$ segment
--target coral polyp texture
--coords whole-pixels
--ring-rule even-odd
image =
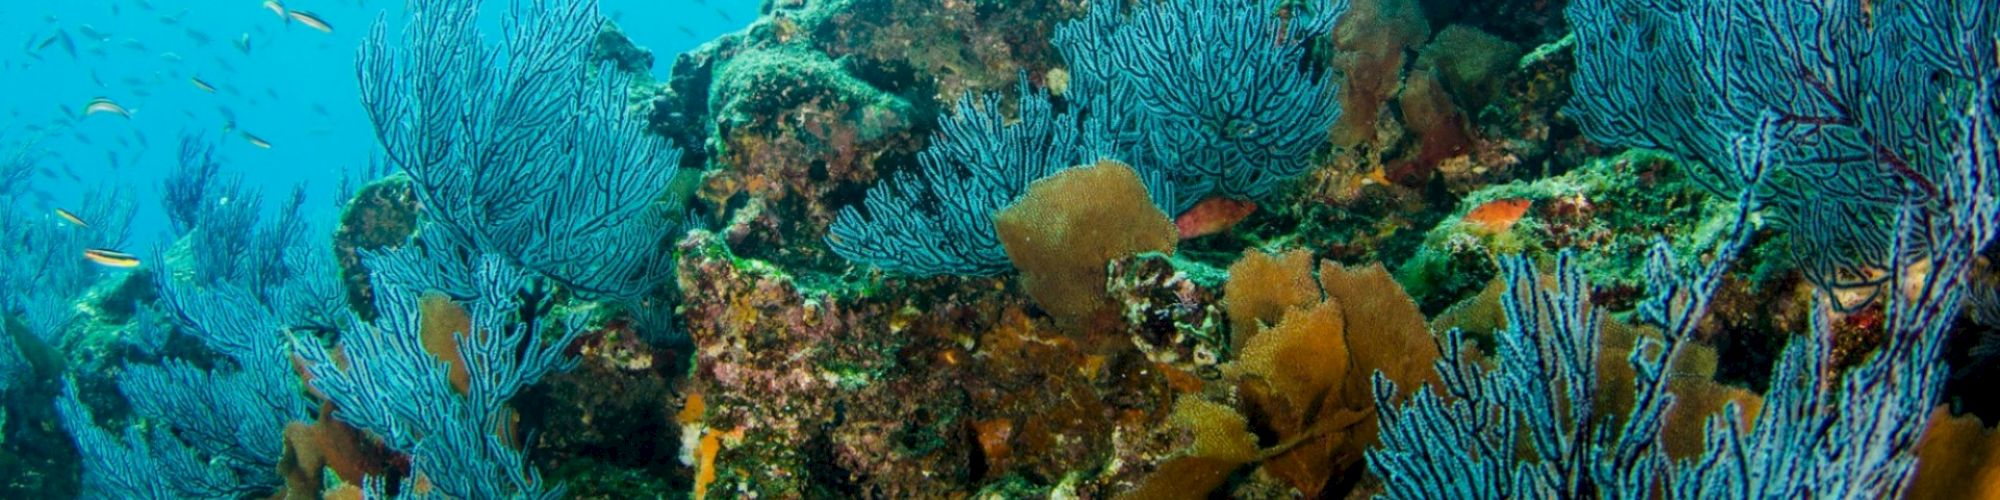
[[[183,0],[23,5],[21,54],[0,64],[31,95],[0,141],[0,498],[1985,498],[2000,490],[2000,265],[2000,5],[1988,0],[1096,0],[415,0],[408,2],[263,2],[262,10]]]

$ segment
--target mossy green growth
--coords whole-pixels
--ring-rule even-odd
[[[1203,261],[1191,259],[1177,253],[1173,255],[1168,256],[1169,262],[1175,270],[1183,274],[1187,279],[1204,288],[1220,288],[1229,278],[1227,269]],[[1155,255],[1150,253],[1144,255]]]
[[[677,498],[684,497],[679,493],[691,490],[691,485],[686,475],[677,475],[657,470],[634,469],[603,463],[585,456],[562,461],[549,476],[564,485],[568,498]]]
[[[786,110],[809,104],[822,107],[845,107],[849,113],[848,119],[856,125],[859,141],[872,141],[897,130],[887,125],[903,122],[889,117],[909,116],[912,111],[910,103],[857,78],[842,68],[841,64],[824,53],[796,44],[750,48],[722,63],[715,71],[708,94],[718,97],[710,102],[710,114],[716,118],[710,125],[711,142],[725,138],[722,130],[758,123],[784,114]]]
[[[1046,485],[1039,484],[1017,474],[1010,474],[994,480],[983,486],[970,497],[976,500],[1000,500],[1026,498],[1055,498],[1050,495],[1051,488]]]
[[[809,31],[816,31],[837,16],[857,10],[856,4],[859,0],[819,0],[799,3],[797,8],[776,7],[780,13],[795,22],[803,29]],[[780,4],[785,2],[776,2]]]
[[[1655,241],[1664,236],[1683,262],[1693,261],[1730,230],[1735,214],[1734,201],[1714,195],[1686,177],[1677,160],[1657,152],[1634,150],[1613,157],[1598,159],[1560,176],[1486,187],[1465,196],[1456,211],[1428,232],[1417,254],[1397,270],[1397,279],[1430,314],[1476,293],[1494,276],[1493,257],[1524,253],[1541,259],[1567,247],[1577,249],[1592,282],[1613,292],[1605,304],[1616,309],[1630,305],[1620,298],[1643,288],[1645,255]],[[1490,209],[1477,216],[1468,216],[1492,203],[1528,203],[1518,221]]]

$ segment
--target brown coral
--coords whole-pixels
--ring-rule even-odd
[[[422,324],[420,330],[421,343],[425,350],[448,365],[448,382],[462,395],[469,389],[470,375],[464,359],[459,349],[458,335],[471,335],[471,319],[463,308],[443,294],[425,294],[419,301],[419,308]]]
[[[1178,236],[1171,221],[1152,203],[1137,173],[1124,164],[1106,161],[1093,166],[1072,168],[1033,183],[1022,200],[994,215],[997,232],[1009,258],[1020,271],[1023,287],[1042,307],[1056,317],[1086,325],[1116,311],[1105,292],[1106,266],[1111,260],[1147,252],[1172,252]]]
[[[1379,370],[1402,382],[1406,391],[1432,378],[1429,364],[1437,355],[1422,315],[1380,265],[1354,269],[1323,261],[1315,280],[1310,253],[1300,251],[1274,256],[1251,250],[1231,268],[1228,299],[1233,321],[1250,331],[1235,333],[1241,344],[1239,358],[1224,370],[1234,382],[1242,420],[1215,417],[1215,403],[1178,403],[1175,422],[1192,429],[1195,440],[1187,455],[1164,464],[1137,491],[1159,491],[1164,480],[1183,490],[1207,483],[1188,483],[1189,478],[1212,477],[1219,466],[1225,472],[1249,462],[1262,462],[1262,470],[1312,499],[1328,495],[1335,483],[1358,472],[1365,449],[1373,444],[1377,430],[1369,374]],[[1243,421],[1256,436],[1254,457],[1247,461],[1229,438]]]
[[[1310,275],[1312,256],[1305,252],[1291,252],[1275,255],[1258,252],[1247,252],[1229,269],[1232,279],[1223,285],[1223,303],[1230,319],[1233,349],[1241,350],[1245,341],[1264,326],[1278,322],[1287,310],[1318,301],[1320,293]]]
[[[359,484],[364,477],[385,478],[407,471],[392,471],[392,464],[397,456],[378,441],[332,416],[334,410],[332,404],[322,404],[318,420],[311,423],[296,421],[288,424],[283,433],[283,453],[278,468],[286,483],[282,497],[289,499],[310,499],[321,495],[321,488],[326,483],[324,473],[331,472],[340,483]],[[323,493],[331,496],[337,489]]]
[[[1740,425],[1747,427],[1761,410],[1762,397],[1752,391],[1719,383],[1715,379],[1720,358],[1714,347],[1696,342],[1684,343],[1669,371],[1668,389],[1675,397],[1674,404],[1669,408],[1661,439],[1671,457],[1682,460],[1696,456],[1705,449],[1706,426],[1709,416],[1720,414],[1725,404],[1734,403],[1742,409]],[[1630,361],[1632,350],[1641,339],[1658,339],[1658,332],[1655,328],[1635,326],[1606,315],[1600,322],[1599,350],[1595,362],[1599,376],[1594,404],[1602,415],[1625,415],[1630,411],[1635,395],[1632,390],[1635,373]],[[1484,344],[1481,349],[1490,353],[1493,333],[1510,326],[1500,303],[1507,287],[1504,279],[1495,279],[1478,295],[1460,302],[1432,321],[1433,329],[1459,328],[1476,344]],[[1545,284],[1553,286],[1553,278],[1544,276]]]
[[[1975,415],[1952,416],[1946,406],[1940,406],[1933,412],[1918,449],[1918,468],[1908,495],[1912,499],[1987,499],[2000,498],[2000,433],[1985,427]]]
[[[374,317],[374,295],[370,281],[371,271],[362,265],[360,252],[395,247],[404,244],[416,229],[419,204],[407,177],[395,175],[372,182],[362,187],[347,204],[335,234],[333,243],[350,305],[366,319]]]
[[[1421,10],[1413,0],[1358,0],[1353,2],[1336,27],[1333,44],[1337,52],[1332,65],[1344,76],[1339,95],[1343,112],[1333,129],[1333,141],[1336,146],[1347,147],[1375,141],[1378,119],[1402,83],[1406,54],[1429,38],[1430,28]]]

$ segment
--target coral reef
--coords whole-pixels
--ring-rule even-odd
[[[31,193],[43,157],[1,157],[0,295],[0,497],[511,498],[1201,498],[1976,497],[1990,494],[1996,449],[1988,385],[2000,347],[2000,290],[1986,249],[1999,229],[2000,11],[1974,0],[1882,0],[1809,6],[1763,2],[1360,0],[769,0],[749,25],[676,56],[657,80],[654,53],[625,36],[668,20],[601,17],[594,0],[517,2],[499,14],[506,36],[482,39],[476,1],[416,0],[399,37],[387,18],[362,42],[360,99],[395,175],[369,171],[329,229],[307,215],[303,187],[268,204],[205,136],[186,135],[161,191],[170,241],[134,255],[119,254],[134,208],[122,191],[52,215]]]
[[[1416,252],[1397,272],[1399,280],[1433,314],[1475,293],[1494,276],[1494,257],[1519,253],[1546,258],[1561,249],[1576,249],[1592,281],[1608,288],[1600,293],[1631,298],[1644,284],[1642,257],[1658,237],[1669,237],[1682,257],[1690,257],[1699,249],[1705,249],[1728,231],[1735,208],[1688,179],[1674,161],[1658,154],[1637,151],[1588,163],[1560,176],[1484,187],[1464,197],[1458,210],[1431,229]],[[1629,306],[1629,300],[1607,300],[1604,305],[1621,311]],[[1500,210],[1511,204],[1515,211]]]
[[[913,157],[946,102],[1012,87],[1021,73],[1040,76],[1053,64],[1048,39],[1055,22],[1081,10],[1068,2],[1031,0],[1002,8],[977,2],[933,2],[906,0],[810,0],[772,3],[764,16],[740,32],[727,35],[676,58],[672,75],[652,100],[653,129],[682,144],[703,145],[689,156],[713,167],[703,174],[699,199],[707,215],[723,223],[733,244],[752,256],[782,263],[828,268],[836,265],[820,244],[836,212],[885,172]]]

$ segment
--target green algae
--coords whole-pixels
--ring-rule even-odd
[[[720,127],[758,123],[769,117],[780,116],[785,110],[808,104],[824,106],[842,105],[853,111],[849,118],[857,125],[860,139],[865,141],[876,139],[894,131],[880,125],[884,120],[870,118],[882,113],[907,116],[912,106],[899,97],[881,90],[847,72],[840,63],[823,53],[795,43],[771,47],[761,47],[747,50],[718,65],[708,95],[723,97],[709,103],[712,117],[710,133],[712,142],[724,138]]]

